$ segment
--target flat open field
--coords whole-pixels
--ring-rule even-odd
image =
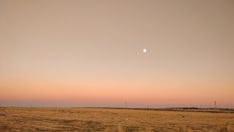
[[[163,110],[148,110],[126,109],[115,109],[93,108],[24,108],[4,107],[0,107],[0,131],[67,131],[71,131],[90,132],[95,131],[118,132],[146,131],[161,132],[186,131],[196,131],[219,132],[234,132],[234,113],[230,112],[199,112],[199,109],[192,112],[188,110]]]

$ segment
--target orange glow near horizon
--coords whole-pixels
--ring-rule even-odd
[[[30,101],[36,103],[31,105],[37,106],[38,101],[47,106],[54,106],[53,102],[70,102],[70,106],[87,106],[97,104],[103,104],[100,106],[117,106],[124,107],[123,102],[128,100],[129,106],[138,107],[145,107],[148,105],[156,107],[159,106],[169,107],[172,106],[199,106],[207,107],[212,106],[213,101],[217,100],[225,107],[232,105],[232,93],[225,92],[232,88],[232,84],[228,85],[213,84],[213,85],[206,84],[190,83],[186,84],[179,81],[162,80],[149,84],[149,82],[137,82],[132,81],[128,82],[121,81],[115,82],[109,79],[90,80],[84,81],[81,83],[73,81],[61,81],[41,80],[37,82],[39,79],[32,80],[28,79],[18,78],[17,80],[9,80],[8,83],[1,82],[1,86],[5,88],[3,92],[0,93],[0,100],[11,101],[15,102],[20,101]],[[15,91],[16,87],[20,90]],[[15,83],[11,84],[12,81]],[[182,82],[186,82],[185,80]],[[91,81],[92,83],[88,82]]]

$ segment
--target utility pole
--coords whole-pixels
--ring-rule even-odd
[[[127,101],[125,101],[124,104],[125,108],[127,108]]]
[[[217,108],[216,105],[217,105],[216,101],[214,101],[214,105],[215,109]]]

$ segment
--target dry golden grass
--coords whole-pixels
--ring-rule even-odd
[[[144,110],[122,109],[112,109],[90,108],[16,108],[12,107],[4,108],[0,108],[0,131],[67,131],[71,131],[90,132],[94,131],[115,132],[123,132],[142,131],[165,132],[181,131],[194,132],[206,131],[209,132],[234,132],[234,113],[222,113],[200,112],[173,111],[161,110]]]

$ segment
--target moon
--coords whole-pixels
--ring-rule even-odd
[[[144,52],[142,53],[146,53],[147,51],[148,50],[144,48],[142,51]]]

